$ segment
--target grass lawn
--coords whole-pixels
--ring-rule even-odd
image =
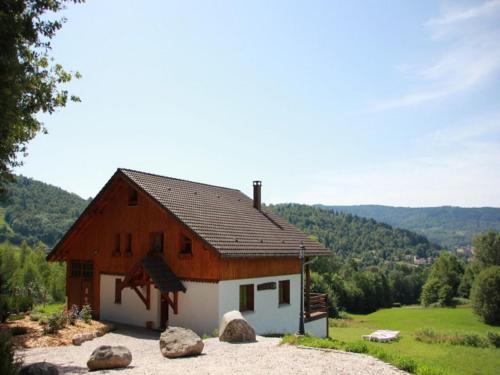
[[[480,348],[439,343],[430,344],[416,341],[413,333],[419,329],[428,328],[445,333],[473,333],[484,335],[489,331],[500,333],[500,327],[493,327],[480,322],[469,307],[447,308],[438,308],[404,307],[402,308],[384,309],[368,315],[350,315],[352,320],[342,321],[342,327],[330,327],[330,336],[335,339],[349,343],[359,341],[362,335],[366,335],[378,329],[388,329],[401,331],[401,338],[398,342],[388,343],[382,343],[366,342],[370,353],[380,348],[391,355],[407,357],[413,359],[417,364],[441,371],[446,374],[482,375],[500,373],[500,348]]]
[[[54,304],[38,305],[34,306],[32,313],[38,313],[42,315],[50,315],[50,314],[62,312],[66,308],[66,304],[64,303],[52,303]]]

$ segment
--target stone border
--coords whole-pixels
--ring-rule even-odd
[[[103,336],[107,333],[111,331],[115,330],[115,326],[113,324],[107,323],[106,323],[104,327],[98,329],[93,332],[89,333],[78,334],[73,336],[72,341],[73,345],[78,346],[82,344],[84,342],[93,340],[94,338]]]

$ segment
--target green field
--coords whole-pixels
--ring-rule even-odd
[[[335,320],[331,322],[339,327],[330,327],[330,336],[335,339],[347,342],[356,342],[360,340],[362,335],[366,335],[378,329],[388,329],[401,331],[401,338],[398,342],[388,343],[378,343],[366,342],[370,352],[380,348],[392,355],[411,358],[420,365],[441,371],[446,374],[461,374],[465,375],[494,374],[500,374],[500,348],[480,348],[437,343],[430,344],[415,341],[414,332],[423,328],[431,328],[442,333],[473,333],[484,335],[489,331],[500,333],[500,327],[493,327],[480,322],[469,307],[449,308],[434,308],[406,307],[402,308],[384,309],[368,315],[349,315],[352,319],[339,322]]]

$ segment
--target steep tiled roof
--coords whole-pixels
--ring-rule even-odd
[[[298,256],[300,243],[304,243],[307,255],[324,255],[330,252],[320,244],[311,240],[307,236],[285,220],[271,212],[264,210],[260,211],[254,208],[252,199],[248,197],[238,190],[199,183],[167,177],[126,169],[119,169],[126,177],[176,217],[223,256]]]

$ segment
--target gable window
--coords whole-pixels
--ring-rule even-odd
[[[240,285],[239,298],[239,309],[241,312],[250,311],[254,311],[254,284],[248,284],[244,285]]]
[[[184,235],[181,235],[181,240],[180,253],[183,254],[192,254],[192,240],[188,237]]]
[[[163,246],[164,238],[163,233],[158,232],[156,233],[151,233],[150,236],[150,251],[152,252],[156,252],[163,253]]]
[[[113,255],[116,256],[120,255],[121,251],[121,246],[120,248],[121,243],[120,234],[116,234],[115,237],[115,241],[114,246]]]
[[[290,304],[290,280],[281,280],[283,281],[279,281],[279,305],[283,305]]]
[[[125,255],[131,255],[132,253],[132,235],[133,234],[129,233],[127,235],[127,240],[126,244]]]
[[[138,202],[138,194],[137,190],[133,189],[130,189],[129,193],[129,197],[128,204],[130,206],[136,206]]]

